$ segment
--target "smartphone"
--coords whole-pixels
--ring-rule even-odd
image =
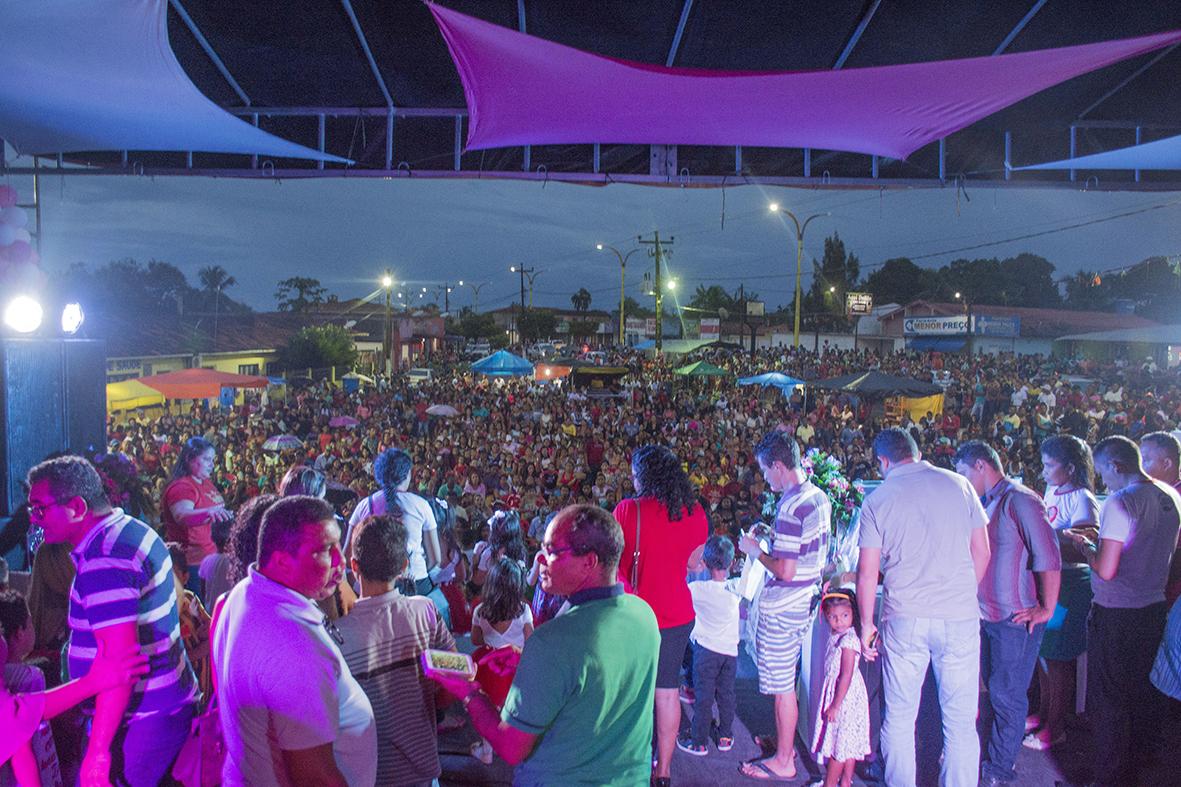
[[[869,643],[869,649],[875,649],[877,645],[879,637],[879,631],[874,631],[870,638]]]
[[[474,680],[477,672],[475,663],[470,655],[451,651],[428,649],[421,656],[424,669],[427,674],[445,674],[470,680]]]

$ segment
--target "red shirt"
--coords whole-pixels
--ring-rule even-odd
[[[193,503],[196,509],[206,508],[224,503],[223,498],[212,480],[207,478],[199,482],[193,476],[184,476],[168,484],[164,492],[161,507],[161,516],[167,539],[182,544],[191,569],[195,569],[204,557],[216,553],[216,548],[211,537],[211,523],[207,520],[205,524],[188,526],[176,522],[171,511],[171,506],[178,502],[187,500]]]
[[[661,629],[684,625],[693,621],[695,617],[686,577],[689,557],[709,536],[707,516],[699,504],[695,504],[693,510],[679,520],[670,522],[664,505],[654,498],[645,497],[638,499],[624,499],[615,507],[613,514],[623,529],[624,547],[619,570],[622,577],[630,578],[635,548],[638,503],[641,516],[638,585],[633,591],[651,606]]]

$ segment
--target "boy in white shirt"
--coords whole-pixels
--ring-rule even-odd
[[[710,573],[710,578],[689,583],[696,619],[690,638],[693,649],[693,674],[696,696],[690,736],[680,736],[677,741],[678,749],[695,756],[705,756],[708,752],[707,744],[712,718],[712,707],[716,699],[718,711],[718,750],[725,752],[733,747],[732,727],[735,709],[735,682],[739,636],[739,597],[736,580],[729,579],[730,568],[734,560],[735,546],[729,537],[714,535],[705,543],[702,558]]]

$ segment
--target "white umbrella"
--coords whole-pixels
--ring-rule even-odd
[[[455,408],[449,405],[443,404],[435,404],[426,409],[427,414],[443,417],[453,417],[458,415],[459,411]]]

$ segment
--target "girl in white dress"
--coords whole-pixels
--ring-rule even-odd
[[[824,787],[851,786],[855,763],[870,754],[868,696],[863,678],[858,668],[861,647],[855,624],[856,601],[851,590],[837,590],[825,594],[822,599],[822,610],[831,632],[825,652],[822,698],[815,726],[813,752],[827,758]]]

